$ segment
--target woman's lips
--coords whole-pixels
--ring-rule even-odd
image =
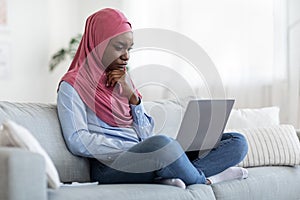
[[[110,70],[121,70],[125,68],[127,66],[125,65],[114,65],[107,68]]]
[[[126,61],[116,61],[112,63],[108,66],[107,70],[121,70],[125,68],[127,67],[125,66],[129,63]]]

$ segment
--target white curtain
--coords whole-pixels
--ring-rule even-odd
[[[300,128],[300,69],[300,0],[286,0],[287,14],[287,39],[288,37],[287,44],[287,61],[288,59],[287,65],[287,69],[288,73],[287,78],[287,91],[288,101],[286,101],[286,108],[288,112],[286,113],[287,117],[285,118],[286,122],[290,122]]]
[[[289,123],[299,128],[300,124],[299,111],[299,101],[300,35],[300,5],[298,0],[263,0],[226,0],[214,0],[210,1],[202,0],[166,0],[158,1],[136,0],[128,0],[123,6],[125,12],[131,20],[134,28],[162,28],[172,30],[185,35],[201,46],[207,53],[215,64],[223,81],[227,97],[236,98],[235,108],[255,108],[269,106],[279,106],[281,110],[281,123]],[[164,56],[160,57],[154,56],[148,52],[144,57],[140,55],[140,61],[151,58],[155,58],[155,64],[164,63],[169,63],[169,67],[176,66],[179,73],[186,73],[187,69],[183,63],[178,69],[177,60]],[[173,85],[174,81],[171,76],[165,78]],[[158,94],[151,91],[151,95],[159,98]]]

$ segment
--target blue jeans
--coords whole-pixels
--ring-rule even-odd
[[[121,155],[121,162],[126,170],[121,170],[107,166],[95,159],[90,159],[91,171],[91,177],[92,181],[97,181],[104,184],[117,183],[152,183],[161,178],[181,178],[187,185],[196,184],[206,184],[206,177],[207,177],[217,174],[232,166],[234,166],[243,160],[247,153],[248,149],[247,142],[243,135],[236,133],[224,133],[220,142],[219,146],[209,152],[209,154],[202,158],[198,158],[195,154],[189,152],[185,153],[178,142],[166,136],[160,135],[153,136],[138,144],[132,147],[128,152],[143,153],[154,152],[170,144],[167,152],[160,151],[158,155],[153,156],[151,160],[147,159],[140,159],[136,165],[129,160],[132,158],[127,157],[128,154]],[[142,164],[146,167],[153,167],[153,171],[138,172],[128,171],[129,168]],[[167,165],[171,154],[174,155],[179,155],[177,159]]]

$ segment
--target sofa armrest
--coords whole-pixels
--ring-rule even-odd
[[[43,158],[41,155],[17,148],[7,147],[0,147],[0,199],[13,200],[37,199],[42,200],[47,200],[47,186],[45,168],[45,163]]]

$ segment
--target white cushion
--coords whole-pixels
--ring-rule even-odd
[[[175,139],[179,130],[180,126],[189,98],[185,98],[187,99],[171,100],[163,100],[143,102],[146,112],[153,118],[155,126],[154,127],[154,133],[157,134],[161,134],[166,135]]]
[[[144,106],[147,113],[153,118],[155,123],[154,132],[157,134],[162,134],[167,135],[171,137],[176,138],[187,104],[193,97],[187,97],[182,99],[174,100],[160,100],[154,101],[144,102]],[[274,106],[275,107],[267,107],[251,109],[233,109],[230,115],[225,129],[244,128],[248,128],[263,127],[280,124],[279,119],[279,108]]]
[[[272,165],[283,165],[292,166],[300,164],[300,143],[295,130],[292,125],[275,125],[275,126],[252,128],[238,129],[228,130],[228,132],[237,132],[242,134],[246,137],[248,144],[249,149],[248,153],[244,159],[238,166],[245,167],[265,166]]]
[[[226,129],[245,128],[265,127],[273,125],[278,125],[280,124],[279,119],[279,108],[274,106],[275,107],[267,107],[252,109],[234,109],[232,110],[227,123],[226,128]]]
[[[48,182],[48,186],[51,188],[55,189],[59,187],[60,186],[60,182],[59,178],[58,173],[52,161],[48,155],[31,133],[25,128],[19,125],[12,121],[8,120],[3,123],[3,126],[1,131],[0,132],[0,145],[2,146],[6,146],[19,147],[41,155],[44,157],[46,165],[46,171]]]

